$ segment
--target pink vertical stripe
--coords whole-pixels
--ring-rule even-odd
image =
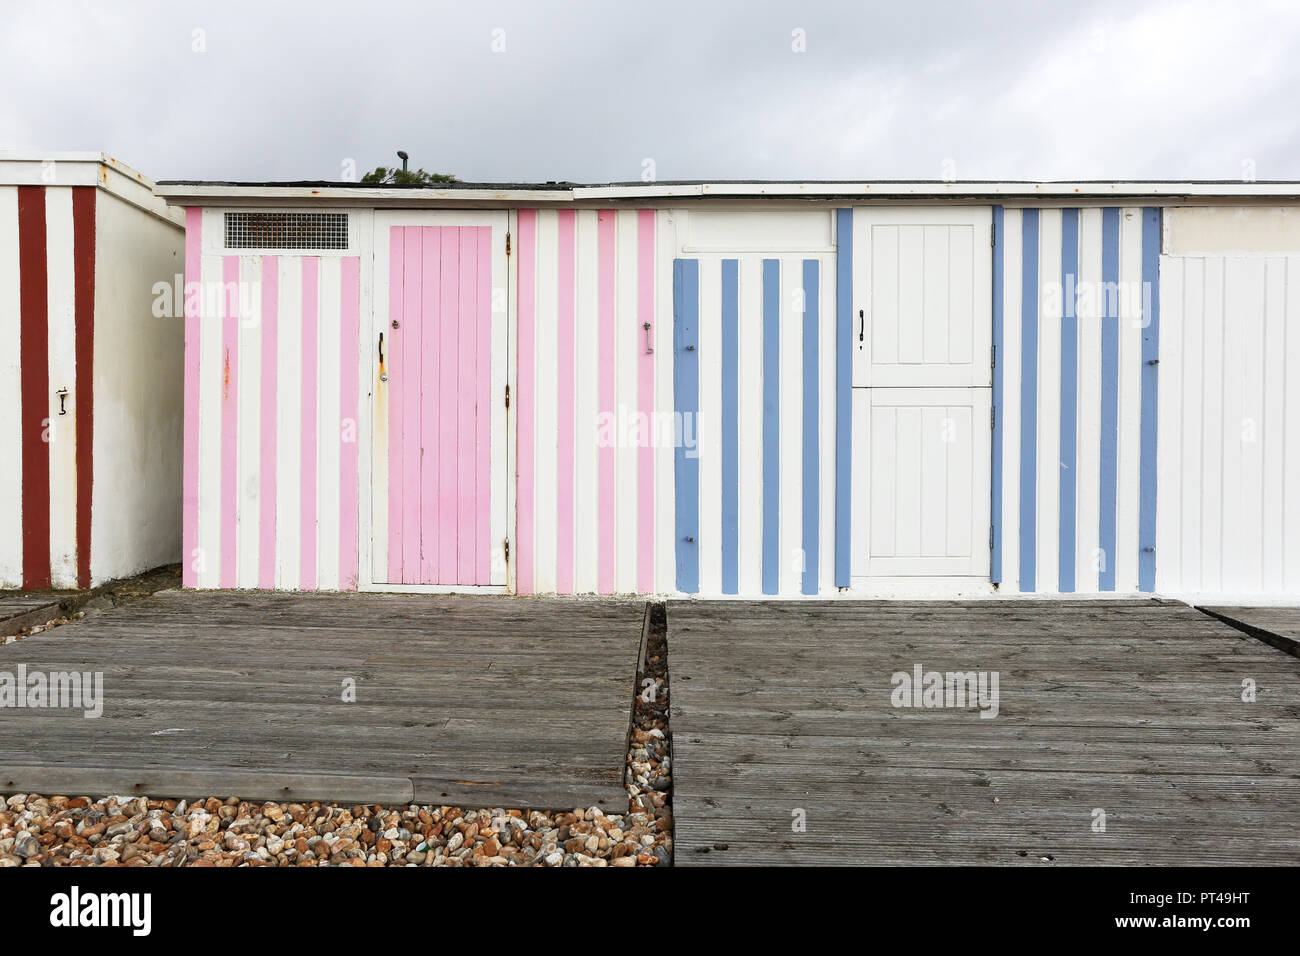
[[[516,540],[516,591],[520,594],[533,594],[534,506],[534,440],[535,334],[536,262],[535,258],[536,210],[519,210],[518,215],[518,288],[517,447]]]
[[[437,500],[439,459],[442,452],[438,445],[438,386],[439,364],[438,314],[440,306],[441,227],[422,227],[421,357],[422,379],[420,394],[421,482],[418,499],[421,548],[420,549],[419,583],[437,583],[436,569],[438,548]]]
[[[616,422],[614,369],[616,360],[615,341],[615,215],[613,210],[599,210],[598,215],[598,370],[597,395],[599,415],[602,422]],[[597,591],[603,594],[613,594],[615,587],[615,462],[613,441],[608,441],[598,446],[597,531]]]
[[[359,339],[360,332],[359,313],[360,263],[357,257],[346,257],[341,262],[341,335],[340,470],[340,529],[339,580],[341,590],[358,590],[358,515],[359,489],[358,479]]]
[[[637,334],[636,338],[639,412],[647,424],[638,453],[638,475],[637,490],[638,512],[638,558],[637,585],[639,594],[654,593],[654,518],[655,510],[653,421],[655,408],[654,355],[650,346],[654,329],[655,251],[655,211],[651,209],[638,210],[638,263]]]
[[[317,512],[318,430],[317,426],[319,335],[319,256],[302,258],[301,449],[300,476],[300,590],[315,590],[317,586],[317,547],[318,519]]]
[[[385,329],[387,346],[388,395],[388,528],[387,583],[400,583],[402,579],[403,533],[403,445],[401,383],[405,370],[400,345],[403,339],[399,334],[403,316],[404,229],[394,225],[390,228],[389,301],[389,327]]]
[[[260,409],[259,516],[259,589],[274,590],[276,581],[277,413],[278,296],[279,260],[276,256],[264,256],[262,260],[261,295],[261,348],[260,365],[261,387]]]
[[[437,569],[439,582],[453,582],[457,571],[457,540],[456,535],[458,470],[457,465],[457,402],[460,385],[459,337],[458,332],[460,267],[459,228],[443,227],[441,246],[440,334],[439,445],[450,452],[439,458],[438,518],[439,538]]]
[[[557,368],[558,383],[557,396],[557,550],[556,589],[559,594],[572,594],[574,589],[574,384],[575,260],[575,231],[576,213],[572,210],[561,210],[558,214],[557,287],[558,293]]]
[[[223,261],[223,333],[222,356],[220,496],[221,505],[220,532],[220,587],[234,589],[237,585],[236,539],[238,498],[238,365],[240,265],[238,256],[224,256]]]
[[[478,379],[482,372],[477,354],[477,334],[476,329],[478,250],[476,227],[460,227],[459,231],[459,293],[457,326],[460,386],[457,390],[457,493],[455,520],[457,548],[455,584],[473,584],[476,551],[477,513],[475,505],[477,456],[475,452],[477,437],[475,425],[475,401]]]
[[[198,513],[199,392],[201,269],[202,208],[186,207],[185,291],[184,296],[184,393],[182,563],[182,583],[185,588],[197,588]]]
[[[402,583],[420,583],[420,574],[421,416],[422,369],[421,338],[421,306],[423,251],[423,233],[420,227],[407,227],[405,231],[404,274],[402,289],[404,320],[396,333],[401,343],[401,355],[405,370],[402,374],[398,390],[402,407],[402,476],[404,508],[402,515]]]
[[[491,388],[493,361],[492,350],[492,258],[491,227],[477,227],[479,269],[478,274],[476,314],[479,369],[476,392],[477,462],[476,468],[477,482],[475,499],[476,513],[476,538],[479,543],[473,583],[486,585],[491,583],[492,553],[499,544],[491,541],[491,446],[492,392]]]

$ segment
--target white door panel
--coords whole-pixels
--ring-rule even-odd
[[[854,449],[853,482],[852,575],[860,577],[985,575],[989,572],[990,390],[981,388],[876,388],[853,390]]]
[[[991,385],[991,207],[954,206],[921,208],[855,208],[853,231],[854,342],[853,385],[868,387],[954,387]]]

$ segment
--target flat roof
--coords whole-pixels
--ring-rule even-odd
[[[0,150],[0,186],[36,185],[41,186],[94,186],[107,191],[134,206],[171,224],[184,227],[183,213],[156,195],[155,182],[128,165],[102,152],[84,151],[64,151]]]
[[[1181,201],[1231,200],[1244,201],[1300,199],[1300,181],[1175,181],[1145,180],[1087,181],[944,181],[932,180],[832,181],[680,181],[586,184],[567,182],[521,183],[455,183],[435,187],[318,181],[273,182],[186,181],[172,180],[157,183],[156,193],[174,205],[281,205],[311,202],[357,206],[400,206],[558,204],[627,202],[660,204],[664,200],[746,200],[897,201],[920,200],[1066,203],[1070,201],[1175,203]]]

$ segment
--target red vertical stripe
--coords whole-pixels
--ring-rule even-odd
[[[73,187],[73,207],[75,324],[76,438],[77,498],[76,511],[77,579],[79,589],[89,588],[91,572],[91,511],[93,483],[94,346],[96,187]]]
[[[25,589],[48,589],[51,585],[50,539],[50,464],[45,430],[49,412],[48,289],[46,246],[45,189],[40,186],[18,186],[19,268],[22,382],[21,387],[23,522],[23,581]]]

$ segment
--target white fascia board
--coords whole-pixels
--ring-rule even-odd
[[[389,207],[441,205],[494,204],[507,206],[523,204],[568,203],[573,200],[573,191],[568,189],[543,190],[521,189],[394,189],[335,186],[277,186],[200,184],[166,184],[155,187],[155,193],[173,205],[229,206],[234,205],[296,205],[326,201],[331,204],[371,207]]]
[[[90,152],[42,152],[27,150],[0,151],[0,184],[9,186],[30,185],[65,187],[80,186],[94,186],[109,192],[143,211],[183,228],[184,214],[180,210],[171,208],[155,194],[154,182],[128,165],[102,153]]]
[[[577,187],[572,190],[574,200],[650,199],[680,197],[750,198],[799,198],[858,197],[863,198],[950,197],[954,199],[976,199],[996,196],[1011,199],[1127,199],[1189,197],[1242,198],[1275,198],[1300,196],[1300,182],[1246,182],[1214,183],[1170,182],[1031,182],[966,182],[958,183],[928,182],[854,183],[850,182],[653,184]]]

